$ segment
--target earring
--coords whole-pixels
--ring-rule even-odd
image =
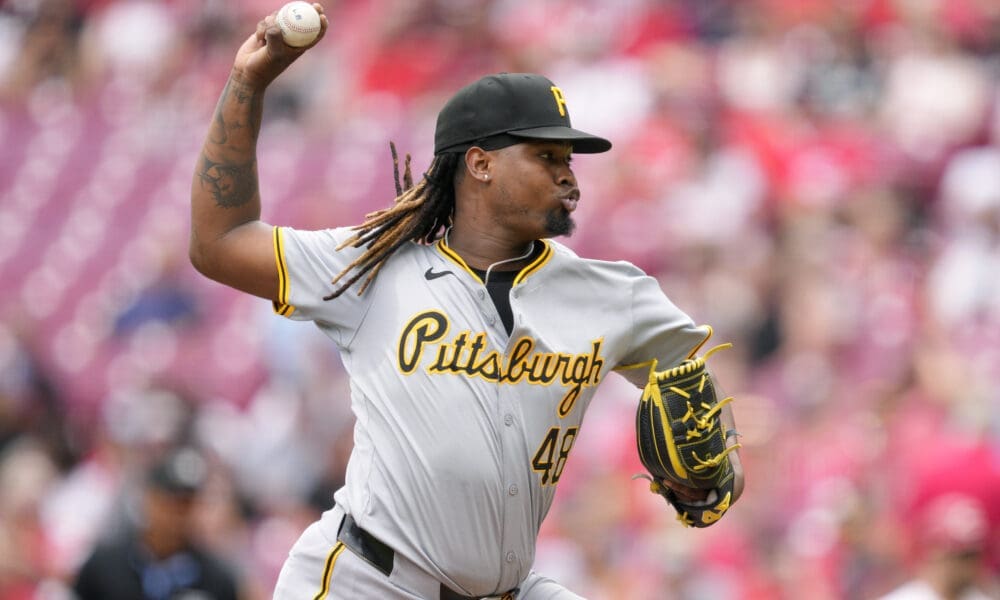
[[[489,176],[490,175],[486,174],[484,176],[484,181],[485,181],[489,180]]]

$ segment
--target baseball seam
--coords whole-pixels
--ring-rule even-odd
[[[281,22],[289,30],[301,33],[311,33],[320,29],[318,27],[314,28],[308,28],[300,26],[291,22],[286,16],[281,16]]]

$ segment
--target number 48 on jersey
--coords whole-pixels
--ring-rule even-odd
[[[552,427],[546,435],[532,459],[532,470],[541,473],[541,485],[553,485],[557,484],[575,440],[579,427],[568,427],[563,435],[561,427]]]

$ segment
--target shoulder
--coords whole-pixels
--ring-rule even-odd
[[[96,543],[83,563],[84,567],[100,567],[111,564],[119,564],[131,554],[131,549],[134,544],[133,540],[125,538],[124,536],[116,536],[112,538],[101,539]]]
[[[275,226],[275,233],[276,239],[290,243],[294,242],[302,246],[320,248],[349,253],[361,253],[366,249],[368,244],[364,242],[358,244],[354,239],[358,231],[352,226],[348,226],[320,229],[301,229],[285,226]],[[409,242],[402,245],[397,251],[402,252],[422,249],[427,250],[432,246],[415,242]]]
[[[208,591],[212,591],[214,597],[222,599],[235,597],[239,579],[239,571],[234,563],[204,548],[196,547],[188,549],[190,554],[198,563],[201,571],[202,586]]]
[[[610,261],[581,257],[573,250],[560,242],[547,238],[546,243],[552,251],[552,263],[559,268],[581,272],[593,278],[605,278],[618,283],[637,280],[648,276],[642,269],[630,262],[624,260]]]
[[[355,232],[351,227],[341,227],[311,230],[301,229],[285,226],[276,226],[275,230],[277,238],[289,241],[293,240],[303,244],[314,245],[328,245],[335,248],[351,239]]]
[[[82,600],[129,597],[138,580],[129,576],[130,570],[123,569],[123,565],[135,565],[130,548],[131,544],[123,540],[110,541],[104,540],[97,543],[76,570],[72,584],[74,593]]]
[[[287,227],[275,227],[274,232],[275,253],[279,260],[287,264],[290,271],[296,272],[304,268],[311,274],[314,269],[322,268],[335,272],[343,269],[355,262],[369,249],[370,243],[356,239],[357,231],[352,227],[342,227],[312,230],[298,229]],[[413,242],[403,244],[393,252],[390,258],[394,259],[414,253],[429,252],[431,247]],[[398,262],[389,259],[388,263]]]

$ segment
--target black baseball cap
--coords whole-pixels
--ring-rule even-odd
[[[475,145],[491,150],[533,139],[569,141],[576,153],[600,153],[611,149],[611,142],[603,138],[572,128],[566,102],[561,90],[552,81],[540,75],[521,73],[501,73],[484,77],[460,89],[445,105],[438,114],[435,136],[435,155],[448,152],[462,152]]]
[[[175,496],[194,496],[204,485],[208,477],[208,465],[203,455],[197,450],[191,447],[180,447],[172,449],[152,465],[147,474],[148,483],[153,488]]]

